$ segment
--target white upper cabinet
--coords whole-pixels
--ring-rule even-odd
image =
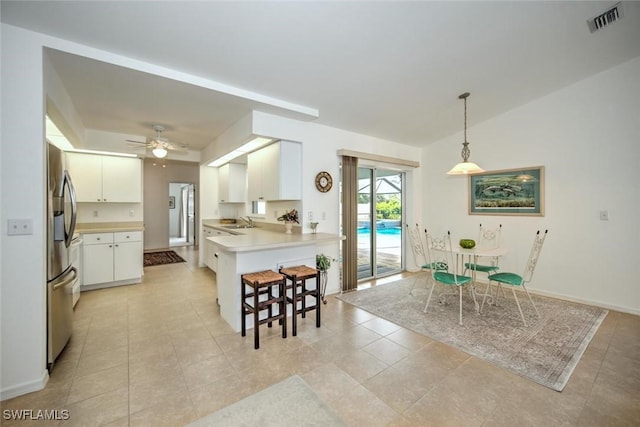
[[[249,200],[253,201],[260,200],[268,201],[285,200],[300,200],[302,196],[302,148],[300,143],[288,141],[280,141],[249,154],[247,162]]]
[[[78,202],[142,203],[142,161],[137,158],[130,158],[69,152],[66,153],[68,169],[75,188]]]
[[[219,203],[245,203],[247,194],[246,189],[247,178],[246,177],[246,165],[233,163],[228,163],[218,168],[219,186]]]

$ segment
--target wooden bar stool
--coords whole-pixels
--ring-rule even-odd
[[[246,337],[246,316],[253,314],[254,330],[254,348],[259,349],[259,325],[267,323],[268,327],[272,327],[272,322],[279,319],[282,326],[282,337],[286,338],[287,334],[286,327],[286,302],[285,279],[283,275],[270,270],[260,272],[250,273],[241,275],[241,335]],[[267,317],[260,320],[260,312],[267,309]],[[273,309],[274,305],[277,305],[277,314],[274,314]],[[262,295],[266,295],[266,299],[260,299]],[[274,296],[274,287],[277,292]],[[248,293],[248,288],[251,288]]]
[[[286,294],[286,301],[292,304],[292,335],[297,336],[297,314],[301,314],[304,319],[307,311],[316,310],[316,327],[320,327],[321,321],[321,308],[320,281],[320,275],[319,270],[304,265],[292,267],[280,268],[279,272],[285,276],[285,294],[288,289],[292,289],[291,298]],[[307,290],[306,281],[310,279],[315,279],[315,288]],[[315,298],[315,304],[307,306],[306,297],[309,296]],[[298,302],[301,302],[299,309]],[[288,284],[287,280],[292,282]]]

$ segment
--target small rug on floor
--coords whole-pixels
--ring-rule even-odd
[[[332,409],[318,397],[304,380],[297,375],[294,375],[281,382],[267,388],[244,399],[189,424],[190,427],[218,426],[258,426],[265,427],[272,426],[276,427],[287,426],[347,426]]]
[[[170,250],[171,251],[164,251],[144,253],[144,267],[167,264],[185,262],[185,260],[174,251]]]
[[[427,313],[423,312],[428,294],[424,274],[415,277],[337,296],[339,299],[422,335],[458,348],[472,355],[558,391],[563,389],[589,343],[609,311],[603,309],[541,296],[531,295],[542,317],[537,317],[533,308],[524,293],[519,298],[528,327],[524,327],[510,289],[505,289],[506,297],[500,296],[499,306],[485,304],[482,315],[475,312],[473,301],[468,291],[463,291],[463,326],[458,325],[458,296],[449,295],[446,304],[439,303],[437,294],[442,291],[441,285],[436,285]],[[478,291],[484,292],[484,284],[479,286]]]

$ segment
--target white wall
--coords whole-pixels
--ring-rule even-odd
[[[1,273],[0,288],[2,296],[1,317],[0,383],[2,399],[42,388],[48,377],[46,371],[46,260],[45,255],[46,239],[45,214],[46,204],[45,191],[46,151],[44,127],[45,99],[43,89],[43,58],[40,38],[35,34],[21,31],[3,24],[1,28],[1,63],[2,89],[1,108],[2,136],[0,221],[1,225]],[[24,236],[7,236],[7,219],[22,218],[33,220],[33,234]]]
[[[640,157],[640,58],[590,78],[473,127],[468,130],[472,159],[486,170],[494,170],[541,165],[545,166],[546,212],[544,217],[479,216],[467,214],[467,179],[463,177],[450,177],[445,174],[459,159],[462,138],[460,134],[429,146],[423,153],[426,195],[423,208],[426,225],[437,230],[451,230],[455,238],[476,236],[479,223],[490,226],[503,224],[503,239],[510,251],[500,264],[504,269],[522,273],[536,229],[550,229],[530,290],[640,314],[640,289],[637,278],[640,196],[640,169],[637,164]],[[482,108],[482,95],[477,94],[468,107],[470,119],[474,110]],[[599,221],[599,210],[609,210],[609,221]]]
[[[44,55],[44,65],[45,71],[44,75],[45,81],[45,89],[47,94],[46,103],[46,110],[47,114],[71,144],[76,148],[80,148],[84,147],[84,126],[76,110],[70,97],[50,61],[47,55]]]

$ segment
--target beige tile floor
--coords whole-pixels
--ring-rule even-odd
[[[189,261],[185,263],[146,268],[142,284],[83,293],[75,312],[73,338],[59,359],[45,390],[2,402],[2,409],[69,409],[70,419],[56,423],[65,426],[182,426],[297,373],[351,426],[640,426],[640,317],[613,312],[609,313],[561,394],[512,374],[458,350],[409,331],[331,297],[324,308],[322,327],[316,330],[312,316],[300,322],[298,336],[281,339],[276,328],[262,327],[261,350],[253,350],[252,336],[240,337],[220,318],[215,301],[216,291],[215,274],[197,266],[197,253],[191,248],[174,248]],[[30,423],[2,420],[2,425],[53,425],[57,422],[34,421]],[[397,275],[378,282],[398,279]]]

